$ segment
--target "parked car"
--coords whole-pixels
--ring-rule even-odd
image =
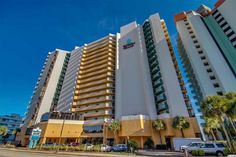
[[[101,146],[101,152],[107,152],[111,151],[111,146],[110,146],[103,144]]]
[[[78,142],[73,142],[68,145],[74,147],[81,145],[80,144],[79,142]]]
[[[114,146],[111,148],[111,151],[116,152],[123,152],[128,150],[127,145],[125,144],[118,144]]]
[[[181,151],[184,152],[185,150],[192,151],[190,150],[195,150],[195,149],[200,147],[203,143],[204,142],[192,142],[187,145],[185,145],[181,146]]]
[[[86,151],[91,151],[93,149],[94,145],[90,144],[86,144]]]
[[[220,156],[224,156],[223,150],[227,147],[223,144],[225,143],[211,142],[205,142],[207,143],[203,143],[198,147],[192,148],[192,149],[191,151],[188,147],[187,150],[190,152],[194,150],[202,150],[206,153],[204,154],[208,154]]]
[[[173,138],[172,141],[173,147],[175,151],[181,151],[181,146],[185,146],[184,145],[186,146],[190,144],[192,142],[204,142],[199,138]]]

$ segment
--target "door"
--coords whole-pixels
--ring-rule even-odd
[[[172,148],[171,142],[171,138],[169,137],[167,137],[165,138],[167,150],[171,150]]]

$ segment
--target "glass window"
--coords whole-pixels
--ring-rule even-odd
[[[214,144],[205,144],[205,148],[214,148],[215,147]]]
[[[215,145],[219,148],[224,148],[226,146],[222,143],[219,143]]]

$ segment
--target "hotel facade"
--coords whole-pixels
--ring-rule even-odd
[[[69,54],[69,58],[57,69],[60,74],[63,72],[63,77],[58,76],[54,82],[56,87],[60,83],[60,88],[55,88],[51,94],[55,97],[55,93],[57,93],[55,101],[52,97],[52,103],[46,103],[50,107],[41,114],[35,113],[31,114],[31,109],[26,115],[26,119],[29,119],[34,115],[40,120],[33,123],[28,123],[29,120],[25,120],[25,128],[34,128],[39,126],[42,130],[40,143],[46,143],[51,142],[58,143],[60,135],[63,143],[76,142],[91,142],[112,143],[114,136],[107,126],[112,119],[120,120],[121,128],[118,134],[117,142],[122,143],[130,139],[138,142],[139,147],[143,148],[144,142],[151,137],[155,144],[166,143],[171,143],[174,137],[182,137],[181,131],[173,128],[172,125],[173,118],[177,116],[183,116],[190,123],[190,127],[184,130],[185,137],[200,137],[200,130],[190,101],[187,92],[170,39],[165,21],[160,18],[159,14],[153,14],[141,25],[133,22],[121,27],[120,32],[115,35],[111,34],[94,42],[76,48]],[[166,125],[166,129],[161,132],[161,140],[158,133],[152,126],[152,122],[157,119],[162,119]],[[21,141],[23,145],[27,144],[29,136],[26,136],[26,129],[22,131]],[[64,64],[66,64],[66,71],[61,70]],[[29,108],[39,109],[31,104]],[[62,53],[65,59],[68,53]],[[46,96],[45,94],[42,99]]]
[[[200,103],[205,96],[214,95],[221,95],[227,92],[236,91],[236,22],[234,17],[234,6],[236,5],[236,1],[232,0],[219,0],[216,4],[214,9],[211,9],[203,5],[195,11],[184,12],[177,14],[174,18],[178,33],[178,38],[177,40],[179,53],[187,74],[189,83],[191,84],[193,96],[196,101],[196,110],[198,116],[199,114],[201,123],[204,123],[201,112]]]

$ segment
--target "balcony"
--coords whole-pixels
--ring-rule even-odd
[[[79,90],[78,93],[79,94],[81,94],[89,92],[96,91],[109,88],[113,88],[115,86],[111,84],[106,84],[108,85],[102,85],[89,88]]]
[[[87,83],[92,81],[97,80],[103,79],[109,77],[114,77],[115,76],[113,72],[108,72],[106,73],[101,75],[95,76],[97,77],[92,77],[85,79],[81,79],[78,81],[76,82],[79,84]]]
[[[109,72],[113,72],[114,74],[114,69],[110,67],[108,67],[105,69],[106,68],[99,70],[97,70],[93,72],[86,74],[82,74],[78,77],[81,79],[84,79],[89,78],[95,76],[96,76]]]
[[[106,78],[108,79],[98,80],[100,81],[94,81],[89,83],[77,85],[76,88],[79,89],[90,87],[101,84],[112,82],[114,82],[114,80],[110,78]]]
[[[86,68],[86,70],[97,67],[98,66],[106,64],[108,61],[113,62],[115,62],[115,60],[112,60],[106,59],[99,62],[96,62],[92,64],[86,65],[84,66],[82,63],[80,69],[83,70],[85,70]]]
[[[107,51],[109,49],[113,49],[114,51],[116,47],[114,42],[114,44],[109,43],[111,44],[107,45],[109,44],[107,43],[104,45],[98,46],[91,49],[90,48],[86,48],[85,51],[85,56],[88,57],[93,55],[100,51]]]
[[[98,52],[91,56],[87,57],[83,57],[82,61],[88,61],[93,60],[97,58],[103,57],[104,56],[108,56],[115,57],[115,56],[114,52],[116,52],[111,49],[108,49],[105,51]]]
[[[161,111],[169,109],[168,108],[168,104],[165,102],[163,103],[158,104],[158,111]]]
[[[82,106],[79,108],[77,108],[78,113],[79,112],[83,112],[92,110],[103,109],[112,108],[112,103],[101,103],[97,105],[96,103],[96,105]]]
[[[105,69],[108,67],[108,62],[107,64],[99,65],[101,66],[94,67],[90,69],[86,69],[84,70],[85,69],[80,69],[79,74],[86,74],[96,71],[100,70]],[[110,68],[111,68],[111,67],[110,66]]]
[[[108,60],[106,59],[113,61],[115,60],[115,57],[111,55],[110,56],[107,52],[107,55],[99,56],[89,60],[84,61],[80,62],[82,63],[80,64],[85,66],[95,62],[103,61],[104,60]]]
[[[164,92],[164,87],[162,86],[160,86],[154,90],[155,94],[159,94]]]
[[[105,56],[101,57],[99,59],[99,57],[93,60],[82,62],[81,63],[82,66],[86,66],[90,65],[94,63],[98,63],[109,60],[111,61],[115,61],[115,59],[111,57]]]
[[[101,97],[88,99],[86,100],[81,100],[77,102],[77,105],[83,105],[90,104],[94,104],[102,102],[111,101],[113,100],[112,96],[103,96]]]
[[[96,112],[92,112],[86,113],[85,112],[84,117],[88,118],[89,117],[96,117],[108,115],[112,115],[112,112],[107,110],[103,110]]]
[[[99,91],[100,92],[95,92],[87,94],[82,94],[77,97],[81,100],[82,99],[84,99],[94,97],[106,95],[111,94],[113,94],[113,91],[108,89],[107,90]]]
[[[153,83],[154,87],[155,87],[159,86],[163,84],[163,81],[160,79],[159,79]]]

